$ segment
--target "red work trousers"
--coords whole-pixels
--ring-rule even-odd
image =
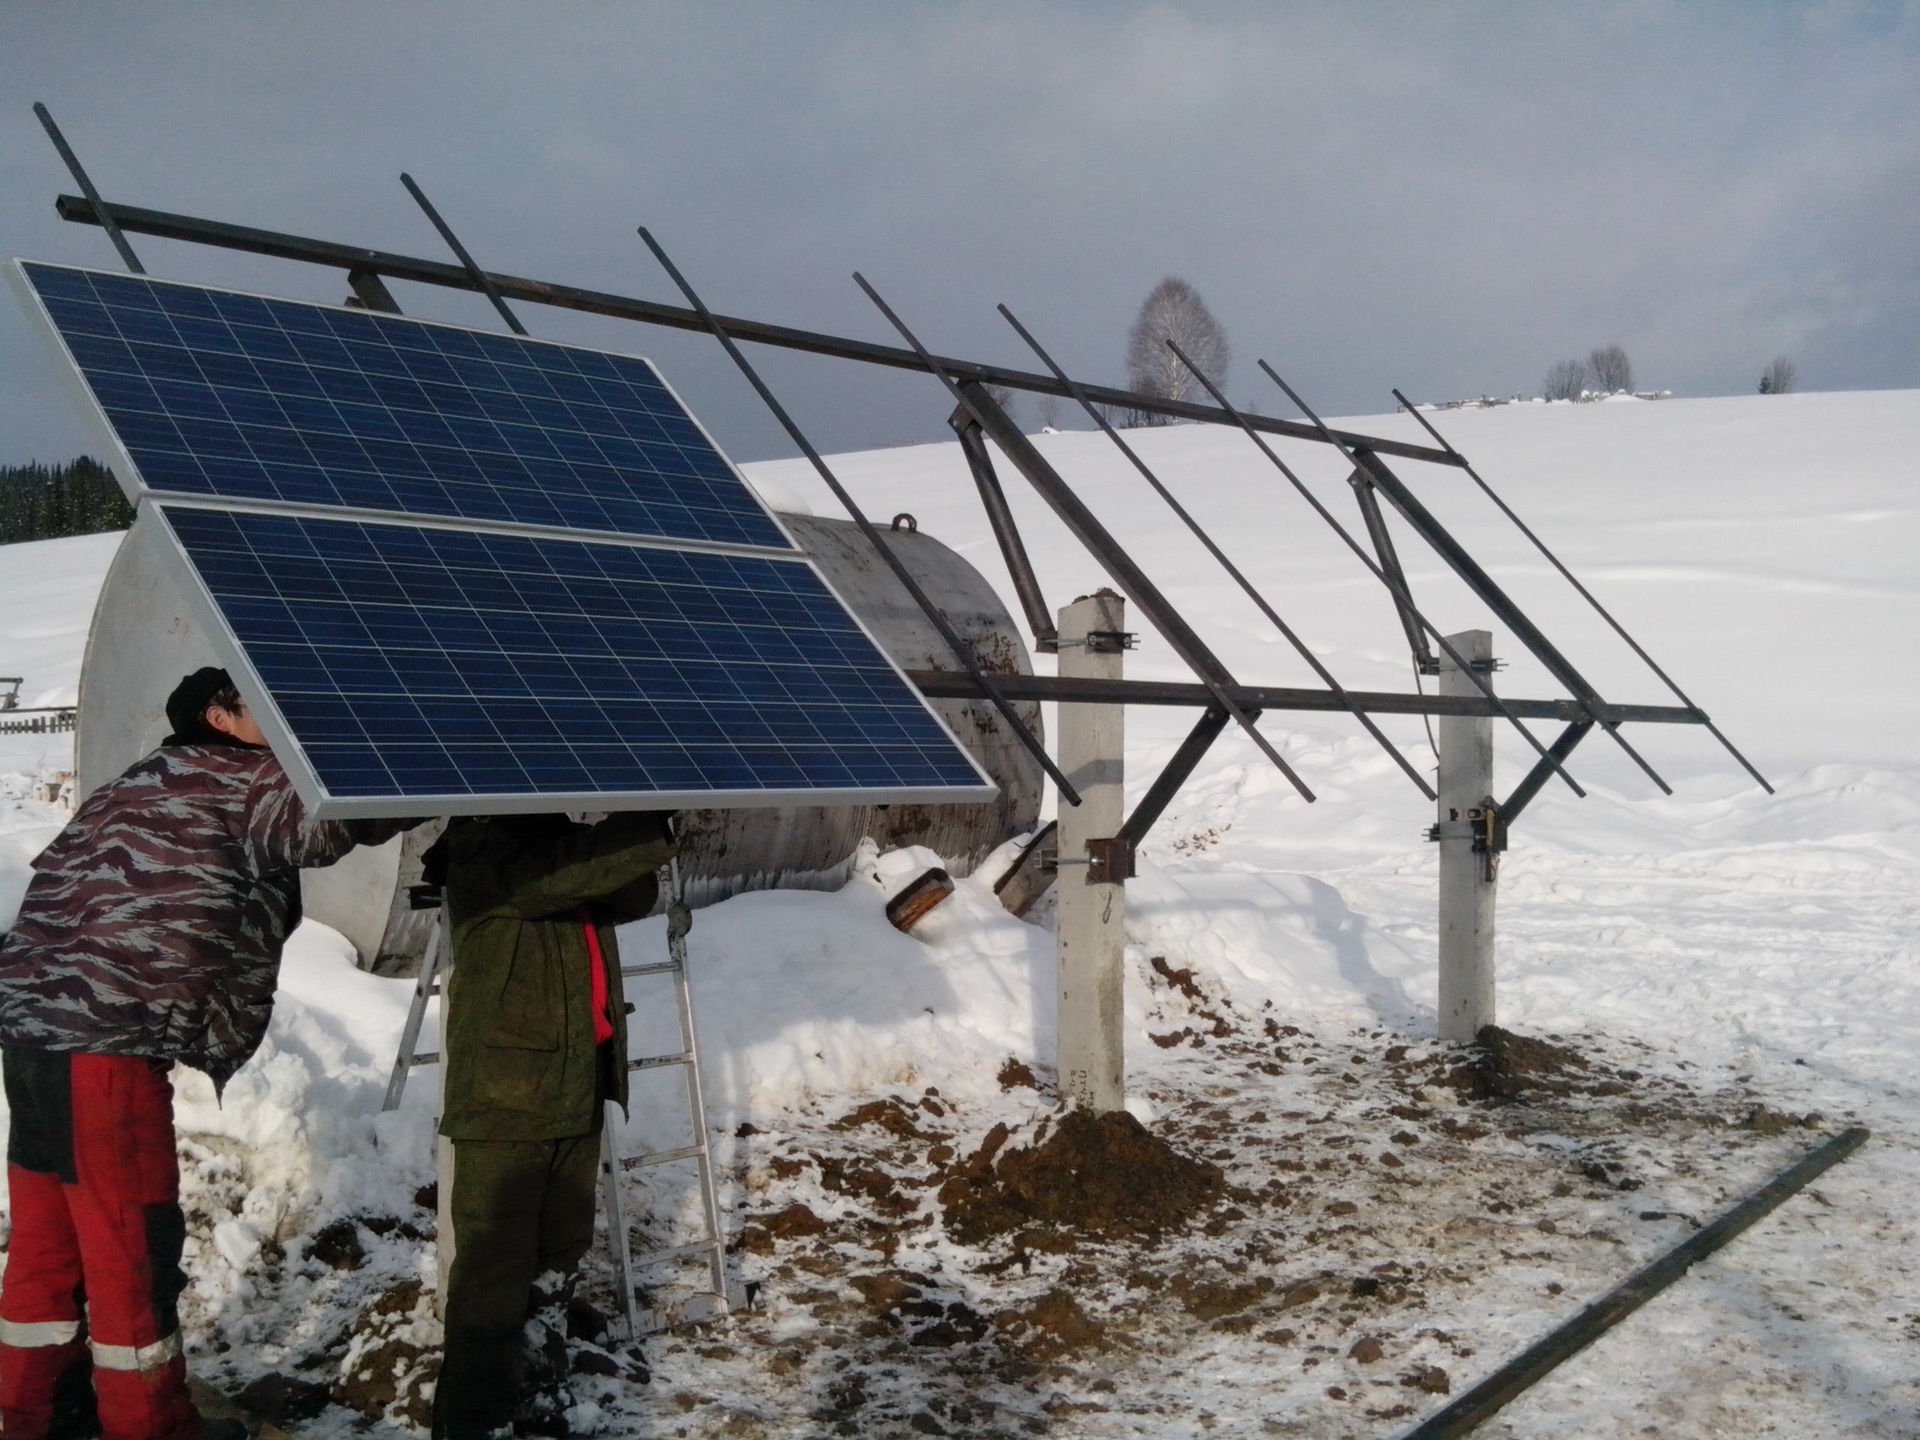
[[[8,1151],[12,1236],[0,1289],[0,1420],[5,1440],[56,1440],[73,1425],[76,1388],[82,1391],[90,1364],[101,1440],[193,1440],[202,1423],[188,1395],[175,1306],[185,1281],[179,1264],[183,1239],[168,1062],[145,1058],[7,1049],[0,1056],[11,1115]]]

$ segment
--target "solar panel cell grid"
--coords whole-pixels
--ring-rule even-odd
[[[684,540],[791,548],[778,527],[645,360],[383,315],[210,291],[150,279],[29,264],[22,267],[148,488],[167,492],[466,518]]]
[[[643,360],[394,317],[29,263],[21,267],[183,552],[213,603],[216,632],[260,682],[321,813],[338,815],[618,805],[985,799],[993,789]],[[650,544],[538,534],[540,528],[615,532]],[[263,500],[296,507],[295,514],[247,508]],[[717,554],[710,543],[778,552]]]
[[[627,545],[164,505],[162,512],[331,798],[650,793],[719,802],[844,791],[985,792],[989,788],[909,685],[892,669],[808,564],[794,560],[657,550]]]

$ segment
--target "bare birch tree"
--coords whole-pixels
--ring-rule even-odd
[[[1759,394],[1786,394],[1795,388],[1796,374],[1794,363],[1788,356],[1777,356],[1770,362],[1759,383]]]
[[[1615,344],[1592,350],[1588,360],[1588,367],[1595,389],[1607,394],[1631,392],[1633,379],[1631,361],[1621,346]]]
[[[1585,362],[1576,359],[1559,362],[1550,368],[1543,383],[1543,397],[1548,400],[1577,400],[1587,387],[1587,370]]]
[[[1223,385],[1231,356],[1225,332],[1190,283],[1171,275],[1159,282],[1144,301],[1127,337],[1126,360],[1129,389],[1160,399],[1189,400],[1205,395],[1188,368],[1166,347],[1169,338],[1217,384]],[[1165,424],[1166,417],[1134,411],[1135,424]]]

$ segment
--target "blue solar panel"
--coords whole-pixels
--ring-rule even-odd
[[[596,531],[675,540],[792,548],[777,524],[647,360],[391,315],[245,295],[134,276],[23,262],[22,270],[146,488],[160,493]]]
[[[170,504],[158,507],[319,782],[325,813],[420,810],[539,797],[524,808],[566,808],[566,799],[618,801],[641,797],[672,806],[872,800],[878,790],[902,800],[984,800],[993,788],[805,560]]]

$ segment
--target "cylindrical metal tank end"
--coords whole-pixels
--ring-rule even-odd
[[[681,812],[682,876],[695,905],[762,888],[835,888],[846,879],[854,848],[868,835],[884,848],[922,844],[941,854],[954,874],[965,875],[1000,843],[1036,825],[1043,781],[1038,764],[985,701],[936,700],[932,706],[1000,787],[999,797],[983,804],[809,807]],[[167,731],[160,705],[180,676],[218,659],[190,608],[171,545],[157,523],[143,515],[116,554],[96,607],[81,676],[75,770],[79,796],[114,776],[157,744]],[[417,881],[419,855],[440,829],[432,824],[379,847],[364,847],[331,868],[303,872],[306,913],[345,934],[368,968],[384,974],[411,973],[423,951],[431,915],[409,909],[406,886]],[[780,520],[902,669],[949,668],[955,663],[936,630],[853,522],[803,515],[782,515]],[[1030,656],[1014,621],[986,579],[955,551],[917,530],[895,529],[885,539],[989,672],[1031,674]],[[1039,706],[1016,706],[1035,734],[1040,732]]]

